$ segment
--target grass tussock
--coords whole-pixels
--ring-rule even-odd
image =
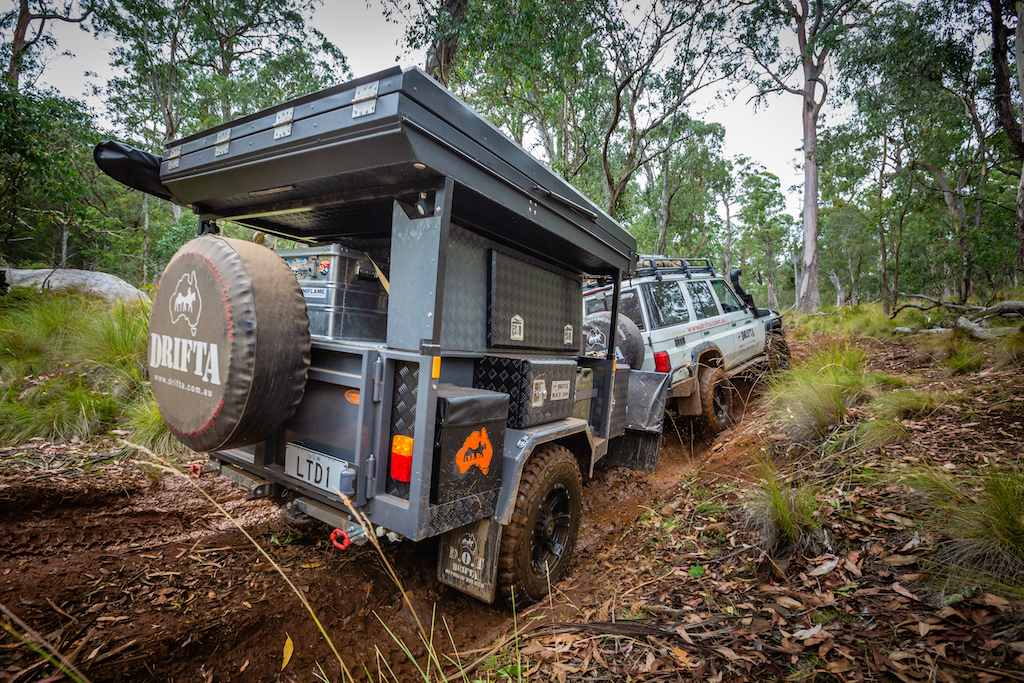
[[[871,401],[866,407],[867,411],[881,419],[895,420],[914,419],[931,416],[942,411],[949,403],[948,397],[943,392],[929,391],[899,390],[885,393]]]
[[[819,535],[818,510],[818,489],[806,483],[795,483],[781,472],[770,460],[764,459],[759,464],[760,483],[748,496],[744,504],[744,516],[747,526],[757,532],[761,540],[762,547],[771,557],[805,549],[817,540]]]
[[[53,440],[87,439],[121,426],[125,418],[138,433],[131,436],[165,454],[178,452],[151,413],[153,409],[145,362],[149,311],[146,305],[119,303],[113,306],[97,298],[78,293],[40,291],[29,288],[12,288],[0,301],[0,444],[17,444],[35,436]]]
[[[1018,367],[1024,367],[1024,327],[1023,329],[1001,339],[999,343],[999,352],[1001,356],[1001,364]]]
[[[976,475],[952,474],[936,469],[923,470],[908,476],[907,482],[919,496],[929,526],[943,538],[933,559],[938,573],[946,581],[942,591],[948,594],[979,587],[1024,599],[1024,469],[1016,465],[988,468]]]
[[[810,444],[825,441],[836,428],[848,421],[850,408],[869,397],[874,380],[865,368],[866,353],[850,345],[841,345],[819,351],[806,362],[777,377],[770,385],[767,392],[771,406],[771,417],[783,424],[791,439],[797,443]]]
[[[125,427],[130,433],[133,442],[161,456],[178,456],[186,458],[191,456],[194,452],[176,439],[164,422],[151,392],[147,391],[143,397],[128,406],[124,413]]]

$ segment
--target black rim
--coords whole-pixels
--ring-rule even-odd
[[[727,419],[731,405],[731,398],[729,391],[724,382],[719,382],[716,386],[713,392],[713,406],[716,417],[723,422]]]
[[[554,569],[565,553],[571,526],[571,500],[566,488],[559,487],[550,491],[540,505],[533,533],[532,554],[533,569],[539,575],[543,576]]]

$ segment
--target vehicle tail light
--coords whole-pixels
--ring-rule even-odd
[[[413,438],[406,436],[397,435],[393,437],[390,464],[390,474],[391,478],[397,481],[409,483],[411,479],[412,456],[413,450]]]
[[[669,373],[671,370],[671,366],[668,353],[667,351],[659,351],[654,354],[655,366],[655,371],[663,373]]]

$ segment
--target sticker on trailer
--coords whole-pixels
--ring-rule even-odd
[[[310,299],[327,299],[327,288],[323,287],[302,287],[302,291],[305,298]]]
[[[330,260],[327,258],[322,258],[319,263],[317,272],[320,277],[325,277],[329,275],[330,271]]]
[[[573,342],[573,336],[574,331],[572,325],[566,325],[563,332],[563,341],[564,345],[571,345]]]
[[[551,401],[566,400],[570,397],[571,384],[569,380],[562,380],[560,381],[553,381],[551,387]]]

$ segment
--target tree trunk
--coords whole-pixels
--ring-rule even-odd
[[[1022,170],[1018,185],[1016,199],[1016,234],[1018,242],[1017,259],[1017,267],[1015,277],[1015,283],[1018,287],[1024,277],[1024,166]],[[1021,47],[1024,43],[1024,28],[1021,24],[1021,18],[1024,13],[1024,2],[1016,1],[1016,10],[1018,19],[1015,31],[1014,51],[1019,92],[1024,93],[1024,51]],[[1021,102],[1021,118],[1024,119],[1024,100]]]
[[[23,53],[28,49],[27,42],[27,31],[31,16],[28,0],[20,0],[18,8],[18,15],[11,41],[11,54],[6,78],[10,86],[14,91],[18,91]]]
[[[802,112],[805,180],[803,210],[803,256],[802,261],[803,271],[797,301],[799,311],[807,313],[816,312],[820,307],[820,296],[818,280],[818,247],[817,243],[818,221],[818,190],[819,176],[816,155],[816,128],[819,106],[815,101],[815,81],[807,79],[804,91],[804,104]]]
[[[731,252],[733,237],[731,223],[731,216],[728,192],[722,192],[722,200],[725,211],[725,231],[723,243],[723,262],[724,272],[727,276],[732,270]]]
[[[838,309],[846,305],[846,298],[843,284],[839,276],[834,270],[830,270],[828,274],[830,280],[835,288],[836,296],[836,308]]]

